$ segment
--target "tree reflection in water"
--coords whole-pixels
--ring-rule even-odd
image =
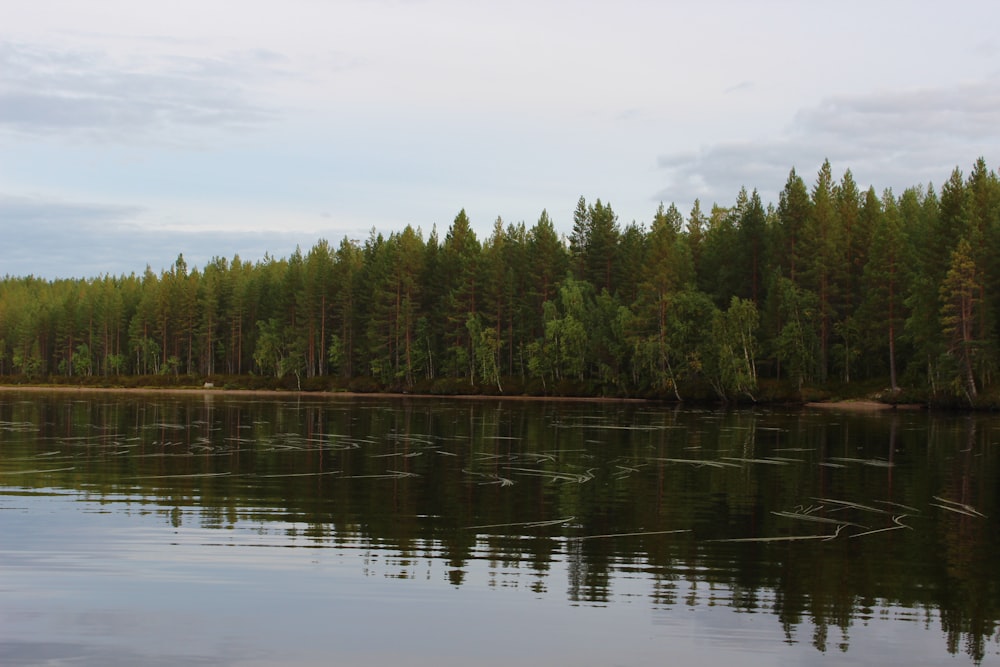
[[[847,414],[800,411],[713,411],[672,409],[645,404],[319,398],[276,399],[260,397],[57,393],[0,395],[0,488],[7,496],[33,489],[68,491],[121,513],[140,507],[157,514],[174,530],[225,530],[262,545],[332,549],[356,555],[362,575],[390,578],[438,577],[448,585],[523,589],[541,597],[563,589],[572,605],[615,606],[641,595],[654,610],[708,605],[776,617],[787,643],[809,640],[819,651],[849,651],[852,626],[874,622],[926,623],[938,618],[949,651],[982,662],[1000,620],[997,513],[997,455],[989,434],[998,426],[993,416],[932,416],[922,413]]]

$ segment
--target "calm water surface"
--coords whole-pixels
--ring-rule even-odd
[[[738,661],[740,665],[1000,665],[1000,534],[998,530],[1000,421],[995,417],[764,411],[715,412],[630,404],[248,397],[5,392],[0,395],[0,665],[703,665]]]

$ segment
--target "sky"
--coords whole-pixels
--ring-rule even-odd
[[[825,4],[791,0],[605,1],[505,0],[174,0],[167,4],[119,0],[0,2],[0,275],[80,278],[162,271],[182,253],[189,267],[202,267],[214,257],[254,261],[308,250],[319,240],[359,239],[412,227],[444,236],[458,212],[464,208],[482,241],[498,219],[531,227],[546,209],[559,232],[569,234],[578,198],[609,203],[622,223],[649,224],[660,201],[687,214],[693,204],[730,206],[743,186],[775,204],[793,166],[810,187],[825,158],[838,180],[848,168],[862,189],[942,184],[956,167],[967,173],[979,156],[994,170],[1000,162],[1000,5],[993,1],[851,0]]]

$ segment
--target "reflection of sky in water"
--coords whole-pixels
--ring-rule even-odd
[[[78,502],[73,495],[0,495],[0,535],[6,536],[0,546],[0,664],[146,665],[189,664],[246,665],[563,665],[700,665],[737,661],[739,665],[897,664],[920,665],[967,662],[967,658],[947,655],[936,612],[927,619],[911,610],[875,607],[869,620],[855,619],[848,630],[850,650],[840,652],[841,628],[829,627],[826,654],[815,649],[809,621],[794,627],[790,646],[777,618],[770,612],[742,613],[728,607],[728,589],[677,579],[674,605],[657,604],[650,597],[653,575],[638,568],[620,568],[613,573],[614,583],[608,603],[566,603],[570,576],[560,551],[543,581],[526,562],[489,560],[479,545],[465,564],[462,586],[450,584],[451,567],[436,545],[416,540],[410,554],[347,535],[318,543],[304,534],[305,527],[276,521],[265,524],[238,521],[220,530],[200,528],[196,512],[186,508],[180,528],[170,525],[170,512],[154,505]],[[984,662],[997,658],[995,645]]]

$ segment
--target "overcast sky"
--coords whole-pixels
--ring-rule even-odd
[[[742,0],[655,1],[475,0],[175,0],[165,4],[120,0],[33,0],[0,3],[0,274],[87,277],[164,269],[182,252],[190,265],[202,267],[214,256],[252,260],[307,250],[319,239],[365,238],[373,227],[387,234],[411,224],[427,234],[435,224],[442,237],[460,209],[465,208],[482,240],[496,219],[533,225],[546,208],[560,232],[569,233],[578,197],[611,203],[621,222],[649,222],[659,202],[675,203],[686,215],[693,203],[731,205],[743,185],[774,203],[793,166],[810,186],[825,157],[838,179],[848,167],[861,187],[892,188],[943,182],[957,165],[965,174],[980,155],[995,169],[1000,163],[1000,3],[980,2]]]

